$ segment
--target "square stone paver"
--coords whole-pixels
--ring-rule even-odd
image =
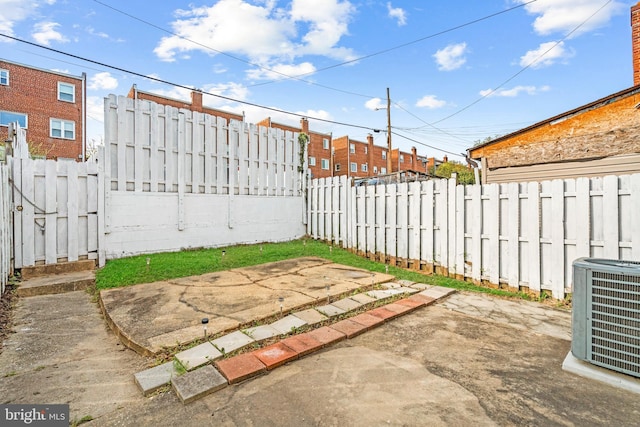
[[[320,313],[314,309],[308,309],[298,312],[292,314],[292,315],[304,321],[309,325],[313,325],[319,323],[328,319],[328,317]]]
[[[194,369],[218,358],[222,357],[222,353],[209,342],[204,343],[192,348],[176,354],[175,358],[189,371]]]
[[[425,305],[429,305],[433,304],[436,300],[435,298],[428,296],[421,294],[423,293],[418,293],[413,295],[408,298],[409,300],[418,301],[424,303]]]
[[[298,353],[298,357],[302,357],[320,349],[323,347],[323,343],[314,338],[308,333],[304,333],[303,334],[295,335],[287,338],[282,341],[285,345]]]
[[[412,307],[405,304],[402,304],[392,303],[383,306],[385,309],[393,312],[397,314],[397,315],[401,315],[406,314],[414,310],[415,310],[416,307]]]
[[[247,335],[257,341],[261,341],[267,339],[280,335],[279,331],[269,325],[260,325],[260,326],[249,328],[244,331]]]
[[[379,317],[384,320],[390,320],[398,316],[398,314],[385,308],[384,306],[367,311],[367,313],[373,316]]]
[[[311,336],[311,337],[322,343],[324,347],[325,346],[338,342],[346,338],[346,335],[341,332],[326,326],[314,330],[307,333]]]
[[[330,304],[326,305],[315,307],[316,310],[323,314],[327,316],[332,317],[342,314],[343,314],[347,311]]]
[[[162,387],[169,384],[173,378],[178,376],[179,374],[175,367],[174,362],[172,361],[154,367],[134,374],[134,379],[136,383],[145,397]]]
[[[417,283],[417,282],[409,285],[405,285],[407,286],[421,291],[424,290],[431,288],[433,286],[422,283]]]
[[[290,361],[298,358],[298,353],[281,342],[253,351],[253,354],[265,365],[267,370],[271,370]]]
[[[397,300],[395,303],[404,305],[415,308],[419,308],[426,305],[426,303],[417,299],[404,298],[404,299]]]
[[[227,386],[227,380],[215,369],[209,365],[187,373],[172,380],[172,386],[178,396],[184,404],[189,403]]]
[[[350,318],[349,320],[356,322],[365,326],[369,329],[375,327],[384,323],[384,319],[380,317],[371,315],[367,312],[358,315]]]
[[[262,373],[266,371],[266,367],[253,353],[245,353],[230,358],[216,361],[215,365],[217,368],[228,381],[231,384],[237,383]]]
[[[281,334],[286,334],[290,333],[294,330],[303,326],[307,325],[307,322],[293,315],[289,315],[277,321],[270,324],[271,327],[275,329]]]
[[[331,304],[332,305],[341,309],[347,312],[354,310],[362,306],[363,304],[357,301],[350,298],[345,298],[340,300],[336,301]]]
[[[367,295],[372,297],[378,300],[381,299],[385,299],[395,295],[403,293],[403,292],[397,289],[386,289],[382,290],[374,290],[366,292]]]
[[[418,283],[409,280],[401,279],[399,280],[395,281],[402,286],[411,287],[415,284],[417,284]]]
[[[364,305],[375,301],[377,299],[370,296],[365,293],[358,293],[360,294],[353,295],[349,298]]]
[[[223,353],[229,353],[234,351],[254,342],[255,340],[251,338],[245,334],[239,331],[236,331],[218,338],[210,342]]]
[[[335,323],[331,325],[331,328],[343,333],[347,338],[351,338],[356,336],[370,329],[366,326],[350,319],[346,319]]]
[[[456,292],[457,290],[438,286],[434,286],[418,294],[423,296],[431,297],[437,300],[445,297]]]

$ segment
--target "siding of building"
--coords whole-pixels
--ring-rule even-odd
[[[26,131],[27,139],[32,154],[44,156],[51,159],[66,158],[77,160],[83,160],[86,136],[85,131],[86,75],[75,76],[14,63],[4,60],[0,60],[0,70],[6,70],[9,74],[8,84],[0,84],[0,111],[4,111],[23,114],[27,114],[27,127]],[[51,131],[51,119],[56,119],[74,123],[74,138],[53,137]],[[74,86],[74,101],[63,101],[58,99],[58,82]],[[8,126],[0,125],[0,137],[2,141],[8,139]]]

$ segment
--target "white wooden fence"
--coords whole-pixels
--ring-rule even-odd
[[[306,146],[298,143],[297,134],[218,118],[209,115],[124,97],[112,96],[105,99],[105,151],[99,154],[102,182],[99,200],[104,200],[104,215],[100,223],[102,259],[148,252],[178,250],[182,248],[223,246],[230,244],[289,240],[305,234],[304,191],[304,171],[300,160],[306,158]]]
[[[11,271],[12,234],[13,232],[11,218],[11,196],[9,178],[9,166],[0,161],[0,296],[4,293]]]
[[[314,238],[328,240],[377,259],[469,280],[517,289],[527,288],[533,292],[550,291],[554,298],[562,299],[571,289],[573,260],[585,256],[634,260],[640,260],[640,222],[637,217],[640,207],[640,175],[569,180],[468,186],[457,185],[453,179],[354,188],[344,177],[313,180],[309,188],[310,197],[307,230]]]

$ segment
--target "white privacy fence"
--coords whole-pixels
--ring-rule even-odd
[[[311,181],[307,231],[315,238],[332,241],[363,254],[395,264],[436,272],[476,282],[507,286],[514,289],[527,288],[533,292],[550,291],[556,299],[571,291],[573,260],[585,256],[634,260],[640,260],[640,221],[636,218],[640,208],[640,174],[628,176],[549,181],[540,183],[517,183],[468,186],[456,185],[454,180],[438,180],[382,186],[354,187],[344,178],[319,179]]]
[[[0,295],[4,293],[11,270],[12,234],[13,233],[11,219],[11,196],[9,178],[9,166],[0,162]]]
[[[99,188],[104,205],[104,216],[100,221],[101,253],[108,259],[132,254],[265,241],[280,241],[293,239],[304,235],[304,164],[300,161],[306,157],[306,145],[298,143],[298,134],[223,119],[204,114],[129,98],[111,96],[105,99],[105,149],[99,156],[103,182]]]

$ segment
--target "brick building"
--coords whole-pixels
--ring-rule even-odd
[[[331,142],[332,138],[330,134],[319,133],[309,130],[309,124],[306,118],[300,119],[300,128],[273,122],[269,117],[257,123],[258,126],[270,127],[293,132],[303,132],[309,136],[308,148],[308,165],[312,178],[322,178],[332,176],[331,165]]]
[[[632,43],[633,51],[634,86],[610,95],[499,138],[474,146],[468,150],[470,158],[481,161],[483,183],[515,182],[628,174],[640,172],[640,70],[640,2],[631,8]]]
[[[177,108],[181,108],[197,112],[208,114],[213,116],[225,118],[227,121],[231,120],[244,121],[244,116],[239,114],[204,106],[203,103],[203,94],[201,91],[195,90],[191,92],[191,103],[185,101],[163,96],[156,94],[139,90],[138,90],[136,85],[134,84],[127,95],[128,98],[149,101],[162,105],[166,105]]]
[[[86,151],[86,75],[75,76],[59,72],[41,69],[0,59],[0,140],[4,141],[9,138],[8,125],[17,121],[21,127],[26,129],[26,136],[32,155],[53,159],[64,158],[83,161]]]

